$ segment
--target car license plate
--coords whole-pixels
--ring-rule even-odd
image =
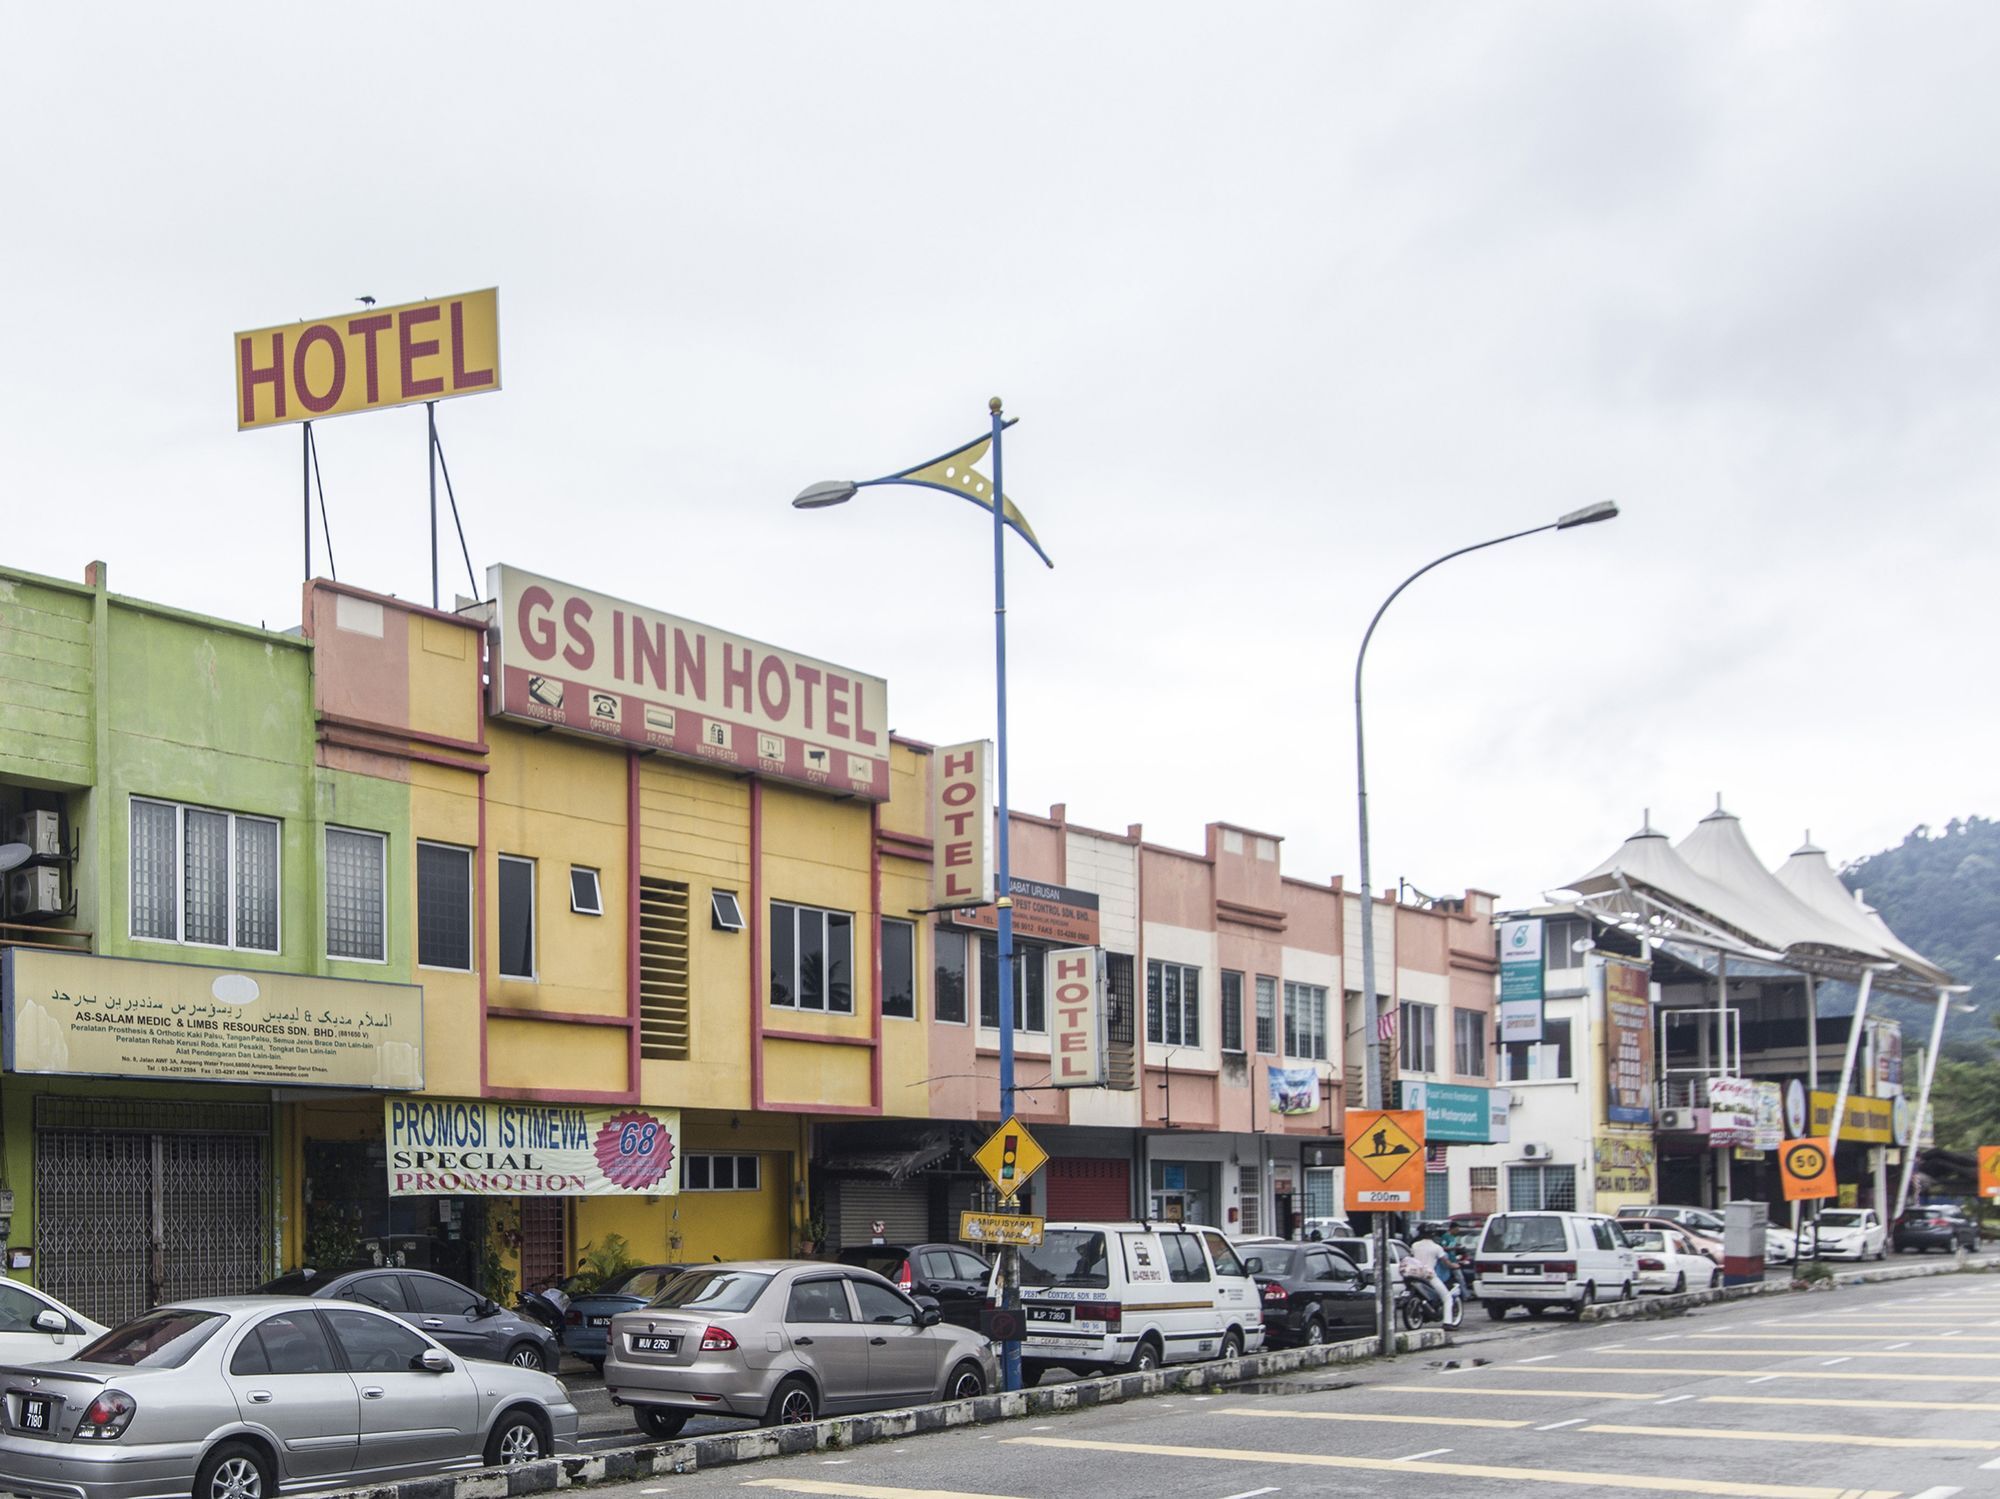
[[[613,1319],[608,1315],[593,1315],[586,1318],[586,1324],[591,1327],[608,1327]]]
[[[1513,1264],[1508,1267],[1508,1275],[1513,1276],[1541,1276],[1541,1265],[1519,1264]]]
[[[678,1351],[680,1340],[679,1336],[659,1336],[635,1335],[630,1338],[634,1351],[674,1353]]]
[[[50,1429],[52,1399],[45,1396],[27,1396],[22,1398],[22,1429],[33,1431],[46,1431]]]
[[[1031,1319],[1051,1323],[1069,1324],[1075,1320],[1075,1312],[1070,1306],[1039,1306],[1031,1309],[1028,1314]]]

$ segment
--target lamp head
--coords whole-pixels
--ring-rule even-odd
[[[853,498],[859,487],[854,481],[823,481],[809,486],[800,492],[791,503],[796,508],[805,509],[824,508],[843,503]]]
[[[1556,521],[1556,529],[1565,529],[1614,519],[1619,513],[1619,507],[1614,500],[1603,500],[1564,514]]]

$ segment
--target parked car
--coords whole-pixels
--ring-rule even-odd
[[[1979,1226],[1956,1205],[1931,1205],[1911,1209],[1896,1220],[1893,1230],[1893,1247],[1898,1254],[1914,1248],[1925,1253],[1934,1248],[1951,1252],[1961,1248],[1970,1251],[1978,1248]]]
[[[68,1358],[87,1343],[102,1335],[107,1329],[38,1289],[0,1276],[0,1364],[32,1364]]]
[[[930,1297],[937,1302],[945,1320],[966,1327],[976,1327],[986,1299],[992,1267],[989,1261],[963,1248],[948,1243],[921,1243],[908,1245],[874,1244],[849,1246],[838,1255],[839,1262],[871,1269],[915,1297]]]
[[[1321,1241],[1353,1235],[1354,1231],[1349,1219],[1337,1216],[1306,1217],[1301,1228],[1302,1238],[1308,1241],[1313,1239],[1316,1234]]]
[[[1789,1264],[1797,1257],[1799,1240],[1789,1226],[1770,1221],[1766,1226],[1765,1261],[1767,1265]]]
[[[1260,1290],[1267,1346],[1317,1345],[1345,1334],[1358,1336],[1375,1330],[1376,1297],[1352,1261],[1324,1244],[1243,1245],[1243,1264],[1255,1279]]]
[[[260,1295],[287,1295],[355,1301],[388,1312],[467,1358],[498,1361],[534,1370],[553,1371],[559,1366],[560,1353],[557,1338],[545,1325],[501,1306],[451,1279],[427,1271],[366,1267],[329,1273],[305,1268],[280,1277],[260,1288]]]
[[[1693,1243],[1698,1252],[1716,1264],[1720,1265],[1724,1253],[1723,1240],[1719,1231],[1712,1234],[1706,1230],[1688,1226],[1680,1220],[1658,1217],[1621,1216],[1615,1220],[1617,1229],[1623,1232],[1644,1229],[1670,1229],[1682,1234]]]
[[[574,1443],[579,1416],[559,1381],[538,1371],[499,1365],[473,1366],[424,1334],[373,1308],[298,1297],[233,1297],[192,1301],[152,1310],[95,1340],[62,1363],[0,1369],[5,1413],[0,1432],[0,1482],[17,1493],[49,1499],[128,1499],[141,1495],[192,1494],[193,1499],[275,1499],[281,1489],[350,1487],[472,1464],[502,1465],[538,1460]]]
[[[593,1290],[572,1295],[563,1313],[562,1347],[601,1373],[604,1365],[611,1321],[617,1313],[636,1309],[649,1303],[667,1281],[686,1267],[679,1264],[658,1264],[633,1267],[618,1273]]]
[[[1374,1255],[1375,1241],[1373,1236],[1357,1237],[1337,1237],[1325,1241],[1327,1245],[1343,1255],[1356,1265],[1361,1272],[1364,1284],[1373,1286],[1375,1270]],[[1409,1252],[1409,1243],[1399,1238],[1391,1238],[1389,1247],[1390,1259],[1398,1264]]]
[[[1051,1369],[1151,1368],[1169,1362],[1231,1357],[1261,1348],[1264,1336],[1261,1293],[1236,1251],[1218,1230],[1200,1226],[1139,1222],[1049,1223],[1042,1244],[1020,1251],[1022,1303],[1026,1321],[1023,1362],[1037,1377]],[[998,1297],[997,1277],[988,1294]]]
[[[1666,1205],[1628,1205],[1618,1209],[1617,1217],[1622,1220],[1631,1218],[1667,1220],[1697,1234],[1720,1240],[1724,1232],[1724,1220],[1720,1214],[1707,1209],[1693,1207]]]
[[[1552,1210],[1497,1213],[1487,1221],[1475,1262],[1477,1293],[1492,1319],[1499,1320],[1516,1304],[1537,1317],[1556,1305],[1578,1313],[1600,1299],[1630,1300],[1635,1293],[1638,1275],[1637,1258],[1610,1217]]]
[[[1639,1288],[1643,1292],[1679,1294],[1692,1289],[1714,1288],[1722,1283],[1722,1268],[1702,1253],[1685,1233],[1671,1228],[1621,1226],[1626,1242],[1636,1252]]]
[[[992,1343],[967,1329],[943,1322],[936,1303],[911,1299],[881,1276],[863,1268],[798,1261],[747,1261],[696,1266],[670,1279],[647,1307],[613,1316],[604,1375],[612,1401],[632,1409],[642,1433],[659,1439],[676,1436],[687,1419],[698,1414],[744,1417],[772,1425],[813,1422],[823,1415],[972,1397],[998,1387],[998,1366]]]
[[[1887,1229],[1873,1208],[1867,1209],[1824,1209],[1818,1215],[1816,1223],[1802,1231],[1805,1252],[1822,1259],[1883,1259],[1887,1254]]]

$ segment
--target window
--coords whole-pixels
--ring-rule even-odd
[[[1431,1073],[1436,1071],[1436,1007],[1405,1001],[1400,1007],[1399,1029],[1401,1042],[1400,1065],[1404,1072]]]
[[[682,1188],[689,1191],[758,1191],[761,1183],[760,1157],[754,1154],[691,1154],[683,1157]]]
[[[1149,959],[1147,967],[1147,1041],[1170,1046],[1198,1046],[1200,1042],[1199,1004],[1200,970],[1195,967]]]
[[[279,952],[279,824],[272,820],[133,797],[130,804],[131,932],[133,938],[269,952]]]
[[[916,1322],[916,1310],[912,1303],[888,1288],[868,1282],[858,1280],[851,1283],[860,1311],[860,1321],[872,1324],[914,1326]]]
[[[1180,1233],[1166,1233],[1161,1236],[1170,1281],[1180,1283],[1205,1283],[1211,1279],[1207,1263],[1200,1248],[1191,1235]]]
[[[156,1309],[105,1333],[75,1355],[76,1361],[125,1367],[176,1368],[181,1366],[228,1321],[222,1313],[181,1309]]]
[[[603,906],[599,871],[589,867],[572,866],[570,872],[571,909],[573,913],[594,916],[603,916]]]
[[[1255,1001],[1256,1048],[1260,1054],[1273,1055],[1278,1053],[1276,1015],[1278,981],[1274,977],[1260,975],[1256,978]]]
[[[498,970],[501,976],[532,980],[535,976],[535,936],[534,932],[536,864],[534,860],[502,854],[498,860],[498,931],[499,951]]]
[[[1578,969],[1584,968],[1584,955],[1575,951],[1575,944],[1579,941],[1589,942],[1591,938],[1591,924],[1580,917],[1548,918],[1544,924],[1544,971]]]
[[[915,973],[915,924],[899,920],[884,919],[881,924],[882,959],[882,1014],[893,1018],[916,1019]]]
[[[770,1001],[772,1006],[847,1014],[853,1012],[853,916],[848,913],[773,901],[771,905],[772,940],[771,945]]]
[[[324,1313],[346,1357],[349,1370],[354,1373],[399,1372],[409,1371],[432,1346],[412,1330],[386,1316],[366,1311],[329,1306]]]
[[[1015,1025],[1017,1032],[1041,1033],[1046,1031],[1046,946],[1017,942],[1014,959]],[[999,1029],[1000,1017],[997,938],[982,938],[979,943],[980,987],[979,1005],[981,1026],[988,1029]]]
[[[34,1318],[45,1310],[54,1310],[44,1302],[19,1287],[9,1284],[0,1284],[0,1333],[33,1333],[39,1331],[34,1325]]]
[[[1454,1009],[1453,1014],[1454,1044],[1454,1071],[1461,1075],[1484,1077],[1486,1072],[1486,1015],[1482,1010]]]
[[[1221,974],[1221,1049],[1226,1052],[1242,1052],[1244,1048],[1244,1032],[1242,1006],[1243,977],[1242,973],[1224,970]]]
[[[421,1313],[436,1316],[470,1316],[478,1304],[479,1297],[464,1287],[438,1276],[422,1275],[407,1275],[402,1277],[406,1294]]]
[[[933,1006],[934,1018],[941,1023],[964,1024],[966,1019],[966,935],[961,931],[940,927],[933,933],[934,975]]]
[[[1292,1058],[1325,1060],[1327,1056],[1327,990],[1324,986],[1287,982],[1285,986],[1285,1055]]]
[[[386,961],[386,838],[381,834],[330,827],[326,829],[326,873],[325,914],[328,957],[376,962]]]
[[[472,970],[472,853],[471,849],[419,841],[417,845],[418,919],[418,965],[458,971]]]
[[[1212,1230],[1203,1233],[1202,1237],[1209,1250],[1217,1275],[1241,1277],[1247,1274],[1238,1256],[1225,1238]]]
[[[231,1373],[285,1375],[339,1372],[339,1368],[319,1317],[312,1311],[282,1313],[265,1319],[238,1345],[231,1364]]]
[[[1575,1166],[1509,1166],[1508,1172],[1509,1211],[1574,1211],[1576,1201]]]
[[[1543,1024],[1543,1040],[1538,1043],[1509,1043],[1502,1048],[1500,1082],[1543,1081],[1565,1079],[1572,1077],[1571,1040],[1571,1022],[1567,1020],[1550,1020],[1545,1017]]]
[[[341,1299],[354,1300],[396,1314],[406,1312],[409,1308],[399,1277],[391,1275],[373,1275],[357,1280],[342,1291]]]
[[[711,893],[711,915],[712,925],[715,930],[734,932],[744,930],[745,921],[735,892],[716,890]]]
[[[793,1287],[788,1302],[785,1320],[792,1323],[848,1323],[854,1320],[848,1305],[844,1279],[830,1278],[797,1282]]]
[[[1591,1219],[1591,1228],[1597,1247],[1603,1250],[1617,1250],[1621,1245],[1608,1219]]]

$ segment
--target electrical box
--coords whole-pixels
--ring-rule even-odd
[[[1765,1251],[1770,1208],[1761,1200],[1740,1200],[1724,1203],[1724,1281],[1731,1285],[1759,1282],[1765,1278]]]
[[[61,913],[62,907],[60,869],[46,866],[28,866],[12,871],[7,877],[7,912],[12,919],[51,916]]]
[[[31,810],[15,814],[9,821],[9,841],[28,844],[33,857],[59,858],[64,852],[61,842],[60,814],[52,810]]]

